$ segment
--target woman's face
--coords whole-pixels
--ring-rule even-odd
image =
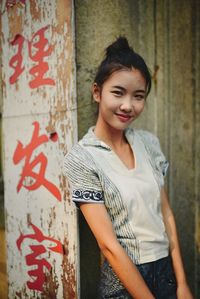
[[[99,110],[98,121],[100,121],[100,124],[106,126],[119,130],[123,130],[139,116],[143,110],[145,105],[146,91],[146,81],[140,71],[136,69],[130,70],[120,70],[113,73],[104,83],[101,90],[95,83],[93,89],[93,96],[95,101],[99,103]]]

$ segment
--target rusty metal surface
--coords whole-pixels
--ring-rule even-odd
[[[68,151],[77,138],[76,102],[74,47],[74,17],[73,0],[45,1],[33,0],[35,1],[2,1],[1,31],[2,58],[3,106],[4,171],[5,192],[6,226],[7,250],[8,258],[7,263],[9,287],[9,298],[78,298],[78,290],[77,283],[78,277],[77,242],[77,218],[76,211],[70,202],[67,183],[62,174],[62,168],[63,154]]]

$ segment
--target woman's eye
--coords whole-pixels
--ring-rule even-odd
[[[122,91],[121,91],[115,90],[117,91],[111,91],[114,95],[118,96],[122,96],[123,95]]]
[[[144,99],[144,95],[137,95],[134,97],[138,100],[143,100]]]

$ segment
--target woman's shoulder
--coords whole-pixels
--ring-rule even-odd
[[[91,168],[90,161],[87,156],[84,149],[80,144],[81,143],[76,143],[64,157],[62,170],[63,174],[69,178],[74,177],[79,177],[89,170],[87,169],[90,168]]]
[[[158,137],[151,132],[147,130],[139,129],[128,128],[126,131],[126,135],[128,139],[129,140],[133,142],[134,138],[139,137],[137,138],[142,139],[143,143],[147,146],[149,145],[150,147],[155,146],[159,146],[159,141]]]
[[[72,146],[70,150],[68,151],[64,157],[64,164],[70,162],[72,164],[83,163],[87,163],[90,158],[88,157],[88,153],[85,149],[83,145],[82,147],[81,141],[78,142]]]
[[[163,153],[161,149],[160,142],[157,136],[151,132],[146,130],[139,129],[135,129],[134,132],[135,136],[136,136],[141,140],[150,156],[153,158],[157,158],[158,157],[163,156]]]
[[[149,152],[154,155],[162,153],[161,152],[160,142],[157,136],[151,132],[146,130],[138,129],[137,129],[135,133],[142,141],[146,148],[148,152]]]
[[[152,142],[154,143],[158,143],[159,141],[157,136],[151,132],[147,130],[140,129],[136,129],[135,132],[137,134],[146,141],[146,142],[151,144]]]
[[[83,139],[80,140],[80,141],[74,144],[64,157],[63,164],[63,168],[64,174],[67,174],[71,172],[75,172],[80,173],[80,171],[84,173],[84,172],[93,171],[94,167],[95,167],[93,159],[89,151],[87,151],[85,145],[84,147]]]
[[[137,130],[136,134],[138,134],[144,145],[152,163],[153,167],[159,171],[164,176],[166,176],[167,171],[169,164],[167,160],[166,159],[165,155],[164,155],[160,145],[160,142],[157,136],[150,132],[145,130]],[[162,183],[160,184],[163,184],[163,181],[161,177]]]
[[[87,152],[86,152],[84,147],[83,144],[83,140],[87,137],[88,133],[87,133],[78,141],[77,141],[65,155],[64,160],[75,159],[84,159],[84,156],[85,158]]]

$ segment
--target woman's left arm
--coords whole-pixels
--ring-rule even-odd
[[[183,262],[181,257],[181,253],[179,243],[176,226],[175,219],[171,208],[169,202],[167,194],[164,188],[165,187],[162,187],[161,192],[161,196],[162,210],[163,218],[165,225],[167,234],[169,239],[170,247],[170,253],[172,258],[173,266],[177,282],[177,298],[180,299],[193,299],[193,297],[187,283],[186,276],[184,271]]]

